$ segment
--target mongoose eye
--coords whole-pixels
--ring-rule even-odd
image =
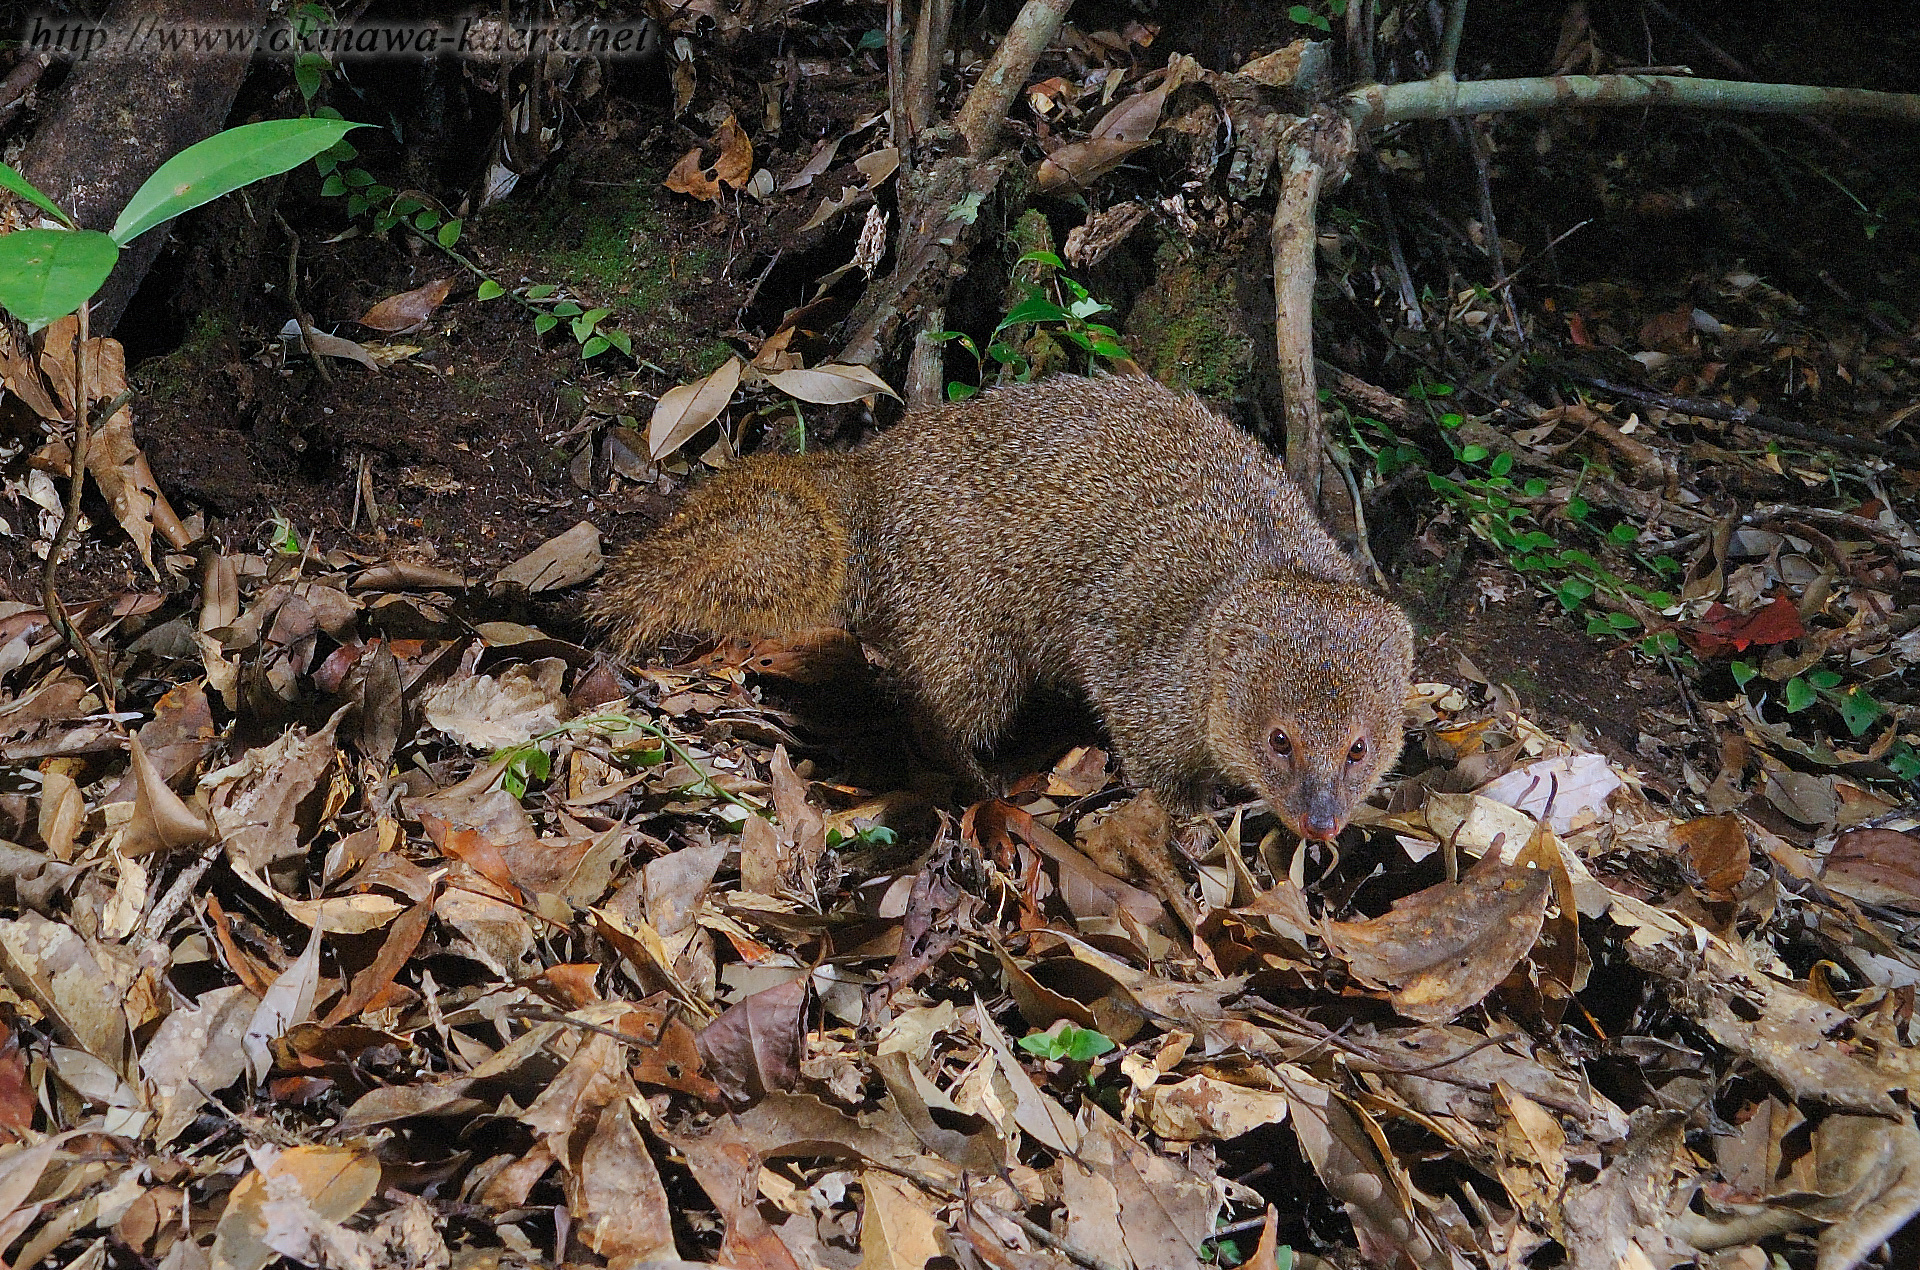
[[[1349,763],[1358,763],[1365,760],[1367,753],[1367,744],[1364,738],[1355,740],[1349,750],[1347,757]]]
[[[1274,729],[1269,738],[1269,745],[1274,754],[1282,758],[1290,757],[1294,748],[1291,741],[1283,729]]]

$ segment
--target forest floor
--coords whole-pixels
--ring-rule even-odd
[[[0,971],[0,1253],[12,1264],[260,1270],[276,1257],[352,1269],[696,1261],[751,1267],[1199,1266],[1293,1255],[1340,1264],[1839,1266],[1920,1258],[1914,983],[1920,982],[1920,464],[1920,227],[1904,139],[1842,127],[1845,146],[1796,121],[1553,119],[1496,123],[1492,183],[1515,307],[1493,288],[1470,168],[1443,126],[1387,137],[1322,218],[1319,355],[1399,400],[1390,419],[1336,389],[1328,404],[1363,497],[1372,552],[1420,632],[1407,754],[1335,855],[1303,851],[1255,804],[1168,826],[1134,798],[1083,710],[1041,702],[1001,752],[1008,796],[964,808],[918,760],[864,666],[816,683],[820,649],[778,641],[675,649],[657,665],[610,664],[580,617],[601,554],[641,537],[702,473],[746,451],[852,443],[897,418],[895,403],[799,400],[756,383],[658,455],[648,447],[660,399],[785,342],[819,366],[863,276],[847,273],[868,207],[887,207],[884,58],[863,38],[867,10],[745,34],[693,24],[675,28],[702,51],[685,101],[668,74],[565,85],[566,145],[505,201],[463,219],[458,252],[512,294],[482,299],[467,268],[417,235],[376,232],[309,168],[272,190],[299,237],[300,303],[367,357],[316,363],[284,336],[288,242],[232,198],[186,222],[122,324],[139,444],[195,541],[142,554],[96,493],[58,588],[111,667],[110,700],[40,611],[52,430],[11,394],[0,407]],[[1151,206],[1136,240],[1097,262],[1036,275],[1046,298],[1091,289],[1135,360],[1164,379],[1210,384],[1238,422],[1270,420],[1271,307],[1191,331],[1232,290],[1186,264],[1261,258],[1261,219],[1170,159],[1185,136],[1170,117],[1161,143],[1074,199],[1040,199],[1052,251],[1095,207]],[[1208,24],[1085,23],[1052,49],[1015,113],[1029,160],[1080,137],[1176,50],[1226,71],[1300,33],[1273,13],[1236,27],[1217,3]],[[1798,38],[1735,46],[1768,78],[1891,87],[1917,37],[1780,8]],[[999,208],[949,320],[982,340],[1001,314],[1030,222]],[[573,300],[629,343],[586,359],[568,317],[542,331],[529,316]],[[393,188],[430,180],[390,135],[353,159]],[[447,280],[411,331],[361,324],[376,304]],[[723,161],[750,135],[746,171],[727,188],[673,174],[690,150]],[[1838,445],[1716,416],[1709,405],[1804,422]],[[1422,326],[1410,329],[1388,243],[1400,236]],[[252,85],[242,107],[285,112],[287,84]],[[1553,53],[1550,23],[1499,57]],[[424,109],[425,148],[460,130]]]

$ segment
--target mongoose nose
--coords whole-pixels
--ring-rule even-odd
[[[1335,839],[1341,826],[1335,818],[1310,813],[1303,823],[1304,835],[1308,840],[1328,842]]]

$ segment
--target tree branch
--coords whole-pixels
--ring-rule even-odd
[[[1606,76],[1564,76],[1459,82],[1447,76],[1406,83],[1362,86],[1336,98],[1335,107],[1359,128],[1375,128],[1402,121],[1576,106],[1628,107],[1669,106],[1756,113],[1870,116],[1920,123],[1920,95],[1809,86],[1706,79],[1669,75],[1610,75]]]

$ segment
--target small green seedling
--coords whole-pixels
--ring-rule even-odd
[[[837,828],[829,828],[826,832],[826,845],[833,848],[853,843],[864,846],[892,846],[898,837],[893,829],[879,825],[866,825],[850,835]]]
[[[1031,251],[1020,257],[1019,263],[1037,263],[1052,270],[1057,293],[1051,297],[1043,285],[1029,285],[1027,297],[1014,305],[994,329],[983,352],[971,337],[959,331],[943,331],[930,336],[935,343],[957,342],[975,359],[977,385],[951,380],[947,388],[948,400],[959,401],[975,395],[986,382],[988,362],[994,363],[1000,382],[1030,383],[1037,369],[1021,349],[1001,338],[1010,329],[1025,325],[1080,348],[1090,364],[1097,358],[1113,363],[1130,357],[1113,327],[1090,320],[1113,307],[1092,297],[1084,286],[1062,273],[1066,262],[1050,251]]]
[[[1033,1033],[1020,1039],[1018,1043],[1026,1052],[1051,1061],[1086,1063],[1116,1048],[1116,1041],[1097,1030],[1080,1028],[1063,1019],[1049,1030]]]

